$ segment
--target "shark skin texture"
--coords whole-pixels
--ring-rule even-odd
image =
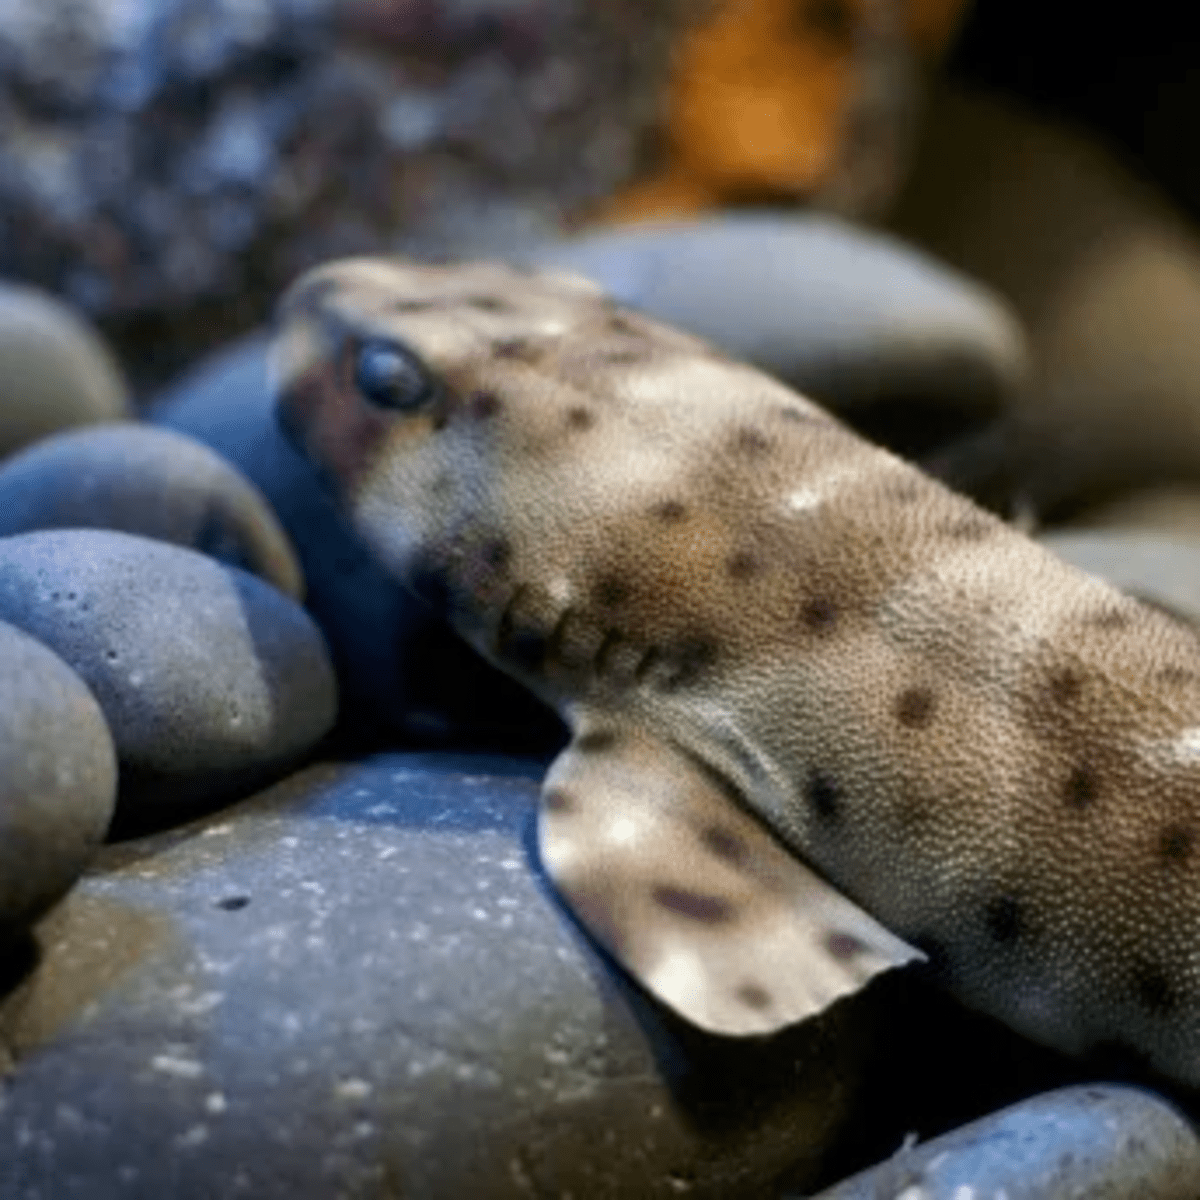
[[[282,300],[273,359],[281,422],[326,474],[384,566],[443,612],[464,638],[562,713],[573,734],[544,783],[538,845],[549,875],[580,922],[648,989],[687,1020],[721,1035],[761,1035],[814,1014],[879,973],[917,959],[960,1000],[1068,1054],[1120,1053],[1187,1087],[1200,1086],[1200,642],[1175,622],[1072,567],[895,456],[865,442],[803,396],[693,338],[614,304],[584,279],[483,263],[444,267],[365,257],[328,264],[301,278]]]

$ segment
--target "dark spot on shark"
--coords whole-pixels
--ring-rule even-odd
[[[652,894],[655,901],[660,906],[687,918],[705,924],[723,924],[732,920],[735,915],[735,906],[723,897],[693,891],[689,889],[664,884],[655,887]]]
[[[820,771],[812,771],[806,783],[805,795],[807,802],[819,819],[826,822],[833,822],[838,820],[841,814],[841,798],[839,789],[832,779]]]
[[[485,420],[497,415],[503,406],[501,400],[494,392],[486,391],[474,391],[468,397],[466,403],[467,412],[474,420]]]
[[[747,426],[743,426],[736,431],[733,440],[733,444],[736,450],[744,454],[756,456],[764,454],[770,449],[772,444],[770,439],[757,429]]]
[[[626,316],[620,313],[615,313],[608,318],[607,326],[610,331],[626,336],[643,337],[642,331]]]
[[[1196,838],[1193,829],[1183,825],[1173,825],[1163,829],[1158,842],[1158,851],[1163,863],[1174,866],[1181,866],[1189,862],[1194,854]]]
[[[1134,965],[1132,977],[1134,991],[1138,1004],[1152,1016],[1166,1016],[1178,1007],[1180,999],[1177,989],[1162,966],[1148,960],[1140,960]]]
[[[390,305],[391,311],[401,313],[411,313],[428,311],[442,306],[444,302],[439,298],[411,298],[396,300]]]
[[[1181,687],[1193,683],[1197,680],[1196,671],[1174,664],[1162,668],[1157,674],[1157,678],[1165,684],[1175,687]]]
[[[788,405],[784,405],[778,411],[780,417],[790,422],[803,423],[812,422],[819,419],[816,415],[807,412],[799,408]]]
[[[603,607],[608,608],[616,607],[627,601],[630,595],[630,587],[626,581],[616,576],[604,576],[598,580],[594,588],[593,593],[596,602]]]
[[[919,483],[911,479],[902,479],[888,485],[882,492],[883,499],[904,506],[917,502],[921,495],[922,490]]]
[[[618,737],[614,730],[606,729],[596,729],[582,734],[575,739],[573,748],[582,753],[597,753],[606,751],[614,747],[618,741]]]
[[[570,428],[577,430],[585,430],[592,427],[595,423],[595,415],[588,409],[581,406],[576,406],[569,409],[567,413],[567,423]]]
[[[936,706],[936,698],[930,689],[923,687],[911,687],[901,692],[896,698],[894,705],[894,713],[897,720],[903,725],[909,728],[925,728],[932,722]]]
[[[1079,695],[1082,689],[1083,680],[1081,675],[1076,671],[1068,667],[1052,672],[1048,680],[1048,687],[1051,698],[1056,704],[1065,705],[1075,700]]]
[[[650,511],[654,517],[666,523],[675,523],[684,519],[687,514],[687,508],[681,501],[674,499],[667,499],[654,504]]]
[[[1025,920],[1021,904],[1016,898],[1010,895],[1003,895],[990,900],[984,908],[984,924],[991,938],[999,944],[1010,944],[1020,938],[1025,932]]]
[[[479,311],[494,313],[506,313],[512,311],[512,305],[505,299],[494,296],[479,295],[466,298],[463,302],[466,306]]]
[[[511,562],[512,552],[511,544],[505,537],[495,537],[485,541],[481,548],[481,558],[488,567],[494,570],[502,570]]]
[[[1109,631],[1119,631],[1128,627],[1132,621],[1132,613],[1127,609],[1114,605],[1110,605],[1085,617],[1087,623],[1098,628]]]
[[[574,798],[567,792],[560,788],[550,788],[543,793],[542,802],[549,812],[566,813],[574,810],[576,806]]]
[[[819,596],[808,599],[801,608],[801,617],[804,624],[808,629],[816,633],[828,633],[836,626],[838,619],[838,609],[835,603],[827,597]]]
[[[612,348],[601,351],[598,356],[606,365],[630,365],[644,361],[648,356],[644,350],[637,348],[624,347],[622,348]]]
[[[742,549],[734,552],[727,561],[726,566],[727,572],[731,578],[737,581],[746,581],[762,571],[762,562],[755,553],[749,550]]]
[[[708,850],[716,857],[733,864],[740,864],[745,861],[747,854],[747,845],[738,834],[716,825],[707,825],[700,832],[700,839]]]
[[[543,356],[540,348],[528,339],[522,338],[511,338],[502,340],[494,344],[493,352],[496,357],[501,359],[526,363],[534,363]]]
[[[980,516],[970,516],[950,523],[943,528],[944,535],[955,540],[968,541],[978,541],[988,537],[995,527],[993,523]]]
[[[770,993],[756,983],[746,982],[738,986],[735,994],[738,999],[748,1007],[760,1011],[770,1007],[772,1000]]]
[[[825,937],[825,946],[831,956],[840,961],[849,961],[863,953],[868,948],[864,942],[854,935],[839,931],[832,931]]]
[[[1085,765],[1074,768],[1066,781],[1063,794],[1066,805],[1071,809],[1080,810],[1090,807],[1096,800],[1098,795],[1098,780],[1094,770]]]

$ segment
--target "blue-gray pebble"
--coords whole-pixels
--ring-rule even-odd
[[[330,729],[336,714],[336,684],[323,637],[301,607],[256,577],[184,548],[115,531],[64,530],[28,533],[0,539],[0,616],[51,647],[85,680],[99,702],[112,731],[121,766],[121,803],[136,795],[138,804],[168,808],[176,801],[193,803],[290,763]]]
[[[83,871],[108,829],[113,810],[117,780],[116,758],[110,733],[97,702],[80,677],[45,646],[8,624],[0,621],[0,940],[32,922],[62,897]]]
[[[298,551],[306,584],[306,603],[327,636],[342,682],[343,709],[353,708],[355,725],[427,744],[465,743],[533,749],[552,744],[563,736],[557,718],[512,681],[483,661],[416,599],[385,574],[345,520],[308,462],[287,442],[277,425],[267,367],[267,337],[255,334],[204,361],[159,398],[148,414],[153,422],[197,438],[237,465],[265,493]]]
[[[196,439],[148,425],[129,422],[64,432],[37,442],[0,464],[0,536],[49,528],[110,528],[190,547],[258,575],[293,598],[302,599],[303,585],[300,567],[287,537],[262,493],[231,464]]]
[[[113,356],[92,328],[70,308],[39,289],[13,284],[0,284],[0,458],[33,441],[68,427],[124,419],[130,415],[129,391]]]
[[[995,1196],[1024,1200],[1195,1200],[1200,1172],[1200,1140],[1184,1118],[1162,1099],[1136,1088],[1096,1085],[1062,1089],[1029,1099],[913,1148],[903,1150],[884,1163],[819,1194],[815,1200],[992,1200]]]
[[[538,265],[566,269],[588,276],[621,302],[708,339],[733,356],[750,361],[847,414],[863,404],[898,397],[989,414],[1022,383],[1027,367],[1024,333],[1001,297],[898,239],[859,228],[826,214],[742,215],[607,230],[539,249],[526,258]]]

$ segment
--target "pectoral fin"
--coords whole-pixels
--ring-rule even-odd
[[[540,852],[547,870],[580,921],[647,989],[690,1022],[712,1032],[731,1035],[762,1034],[818,1013],[838,998],[861,988],[877,973],[924,957],[893,935],[787,851],[740,804],[721,781],[687,755],[640,732],[585,728],[553,764],[544,785],[539,827]]]

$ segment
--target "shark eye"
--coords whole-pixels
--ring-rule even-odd
[[[431,383],[422,365],[411,353],[395,343],[379,339],[364,341],[357,350],[355,364],[355,386],[370,403],[379,407],[404,411],[416,409],[432,395]]]

